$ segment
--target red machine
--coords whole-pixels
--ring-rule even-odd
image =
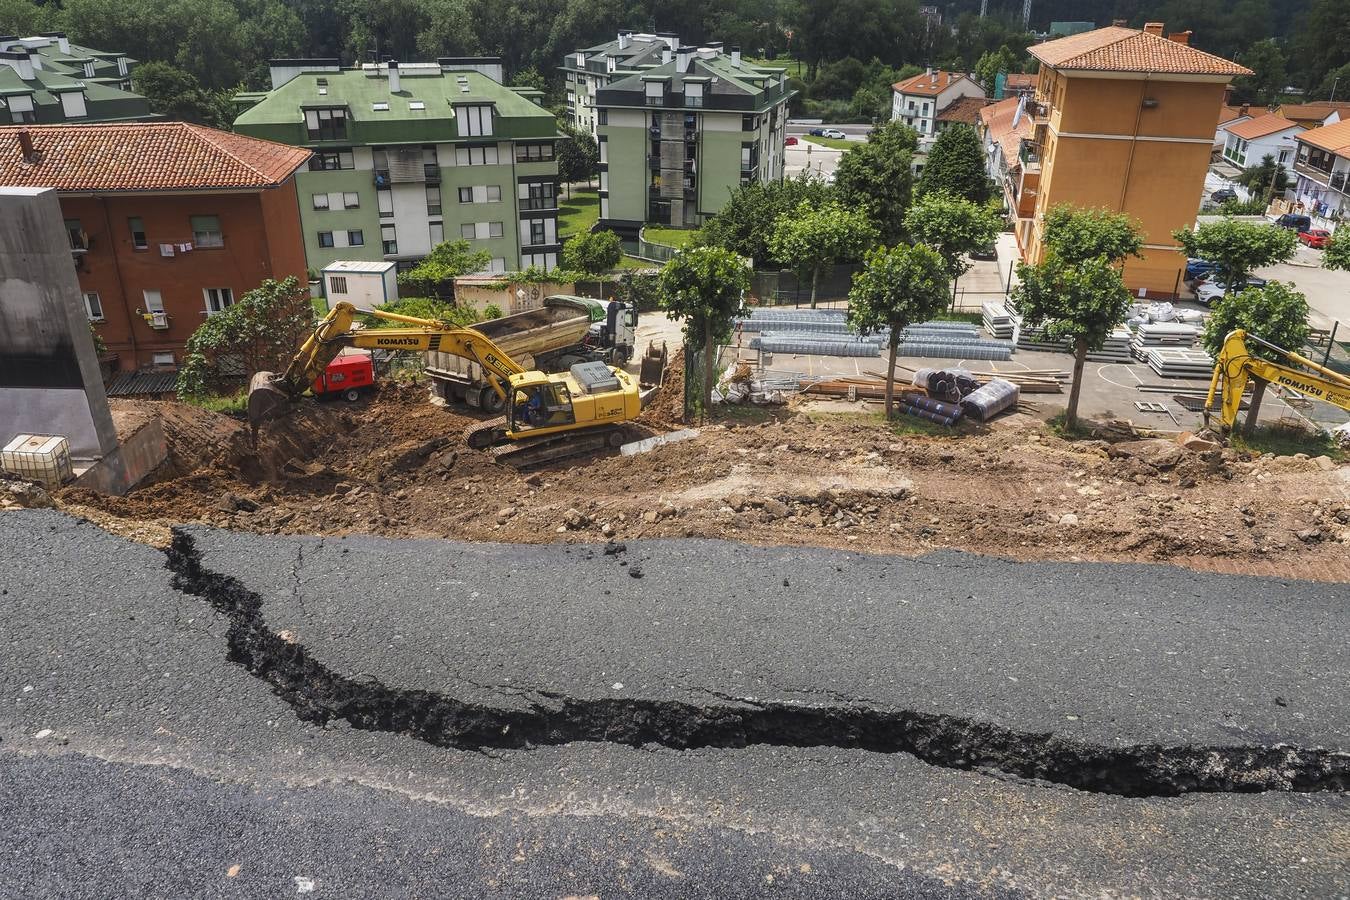
[[[341,397],[348,401],[357,401],[363,392],[372,390],[374,386],[374,374],[372,358],[369,354],[362,354],[339,355],[330,362],[323,373],[312,385],[312,392],[317,398],[326,399]]]

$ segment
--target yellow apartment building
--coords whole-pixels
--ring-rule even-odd
[[[1162,23],[1150,23],[1141,31],[1114,25],[1036,45],[1028,49],[1041,63],[1034,101],[1026,107],[1035,127],[1023,150],[1023,177],[1035,177],[1036,200],[1030,217],[1019,220],[1017,235],[1026,261],[1036,263],[1043,257],[1042,224],[1046,212],[1059,204],[1123,211],[1139,221],[1145,235],[1144,259],[1128,259],[1123,272],[1127,287],[1140,296],[1171,295],[1180,282],[1186,260],[1171,235],[1172,230],[1191,227],[1196,220],[1226,87],[1232,78],[1252,73],[1238,64],[1189,46],[1190,31],[1164,36]]]

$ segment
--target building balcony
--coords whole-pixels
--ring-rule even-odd
[[[1320,167],[1314,166],[1302,160],[1297,160],[1294,165],[1294,170],[1297,174],[1302,175],[1316,182],[1325,186],[1330,186],[1330,182],[1333,176],[1331,171],[1322,169]]]

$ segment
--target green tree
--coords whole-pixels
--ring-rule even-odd
[[[764,183],[755,181],[737,188],[721,211],[701,227],[697,241],[705,245],[719,246],[751,259],[757,267],[775,262],[786,267],[786,261],[773,259],[769,245],[775,223],[785,213],[793,212],[803,203],[816,208],[834,197],[834,189],[820,179],[802,173],[795,177]]]
[[[1237,60],[1254,72],[1253,76],[1243,76],[1236,79],[1233,84],[1236,98],[1246,102],[1269,105],[1277,102],[1283,89],[1288,83],[1285,54],[1274,39],[1269,38],[1255,42],[1239,56]]]
[[[922,195],[911,208],[907,220],[909,231],[916,242],[929,246],[939,254],[952,281],[952,296],[955,296],[956,282],[971,266],[967,254],[994,241],[1003,226],[1003,218],[999,211],[991,205],[977,203],[939,191]]]
[[[0,33],[27,36],[61,28],[62,23],[58,4],[37,4],[30,0],[0,0]]]
[[[996,51],[986,51],[981,55],[974,68],[974,72],[976,77],[984,87],[987,93],[992,96],[995,87],[996,77],[999,73],[1007,73],[1020,71],[1020,61],[1017,53],[1005,44],[1000,46]]]
[[[703,363],[702,410],[709,415],[714,377],[714,350],[716,341],[729,337],[732,320],[741,307],[742,297],[749,284],[749,272],[742,259],[732,252],[716,247],[696,247],[677,253],[663,268],[661,277],[662,307],[673,319],[685,321],[685,345],[691,347],[702,346]]]
[[[1272,281],[1261,287],[1248,287],[1238,292],[1225,295],[1214,305],[1202,335],[1202,346],[1217,360],[1225,337],[1234,330],[1239,328],[1281,348],[1297,352],[1304,345],[1309,329],[1307,320],[1309,309],[1305,296],[1279,281]],[[1250,436],[1254,429],[1267,383],[1264,379],[1254,378],[1252,399],[1244,424],[1244,433]],[[1246,346],[1253,355],[1275,362],[1288,363],[1277,354],[1249,339]]]
[[[292,275],[279,282],[269,279],[243,295],[239,301],[221,312],[211,315],[190,336],[185,347],[184,365],[179,370],[177,388],[180,399],[200,398],[238,381],[240,371],[247,374],[265,370],[280,371],[286,368],[301,342],[314,328],[314,312],[307,286]]]
[[[1254,199],[1261,197],[1268,199],[1275,192],[1283,193],[1289,185],[1288,172],[1284,167],[1276,163],[1273,155],[1266,153],[1260,164],[1244,169],[1234,180],[1251,191]],[[1264,212],[1265,205],[1263,201],[1261,208]]]
[[[983,152],[976,131],[968,125],[958,124],[941,131],[934,143],[915,189],[918,196],[940,191],[978,203],[986,203],[994,194],[994,185],[986,172]]]
[[[775,223],[771,239],[771,250],[775,258],[783,260],[797,273],[799,280],[811,279],[811,309],[816,306],[819,277],[822,270],[841,262],[851,262],[860,259],[877,238],[877,231],[865,215],[835,202],[829,202],[814,209],[804,202],[793,212],[782,215]]]
[[[1037,265],[1018,265],[1020,283],[1014,290],[1014,302],[1023,319],[1023,327],[1044,327],[1045,335],[1052,340],[1069,339],[1073,345],[1074,363],[1071,389],[1065,416],[1065,427],[1070,430],[1076,429],[1083,370],[1088,352],[1099,349],[1130,307],[1131,299],[1118,269],[1103,255],[1075,263],[1068,263],[1049,250],[1045,259]]]
[[[585,180],[589,183],[598,172],[599,160],[598,144],[590,133],[571,124],[563,122],[559,124],[560,130],[566,136],[556,142],[555,149],[559,178],[567,187],[570,196],[570,183]]]
[[[133,80],[136,90],[146,96],[153,110],[171,119],[185,121],[228,130],[233,120],[233,107],[226,93],[205,90],[192,74],[167,63],[151,61],[138,65],[133,72]]]
[[[1215,263],[1217,279],[1231,292],[1242,287],[1253,270],[1260,267],[1286,261],[1293,256],[1296,246],[1296,236],[1293,230],[1270,225],[1251,223],[1229,217],[1225,217],[1215,222],[1203,223],[1193,230],[1181,229],[1173,232],[1173,236],[1182,246],[1188,257],[1197,257]]]
[[[454,279],[459,276],[484,271],[491,263],[491,254],[486,251],[473,251],[467,240],[445,241],[435,247],[430,254],[410,270],[398,275],[399,287],[411,296],[435,298],[442,301],[454,302]]]
[[[1343,227],[1334,234],[1324,250],[1323,257],[1323,266],[1328,269],[1350,271],[1350,228]]]
[[[548,88],[547,81],[535,66],[529,66],[514,73],[510,83],[514,87],[530,88],[545,92]]]
[[[924,245],[907,246],[902,244],[890,249],[878,246],[868,253],[865,266],[855,277],[849,295],[849,323],[863,335],[889,329],[889,359],[887,369],[885,398],[887,419],[893,415],[894,378],[897,353],[902,330],[910,324],[929,320],[942,311],[946,304],[948,268],[936,251]]]
[[[466,307],[458,307],[452,302],[430,297],[404,297],[390,303],[380,305],[376,308],[384,311],[417,318],[434,320],[459,325],[469,325],[479,320],[474,309]],[[396,328],[407,327],[406,324],[373,316],[365,316],[361,318],[366,327],[379,328]]]
[[[1063,261],[1072,264],[1103,256],[1113,264],[1123,262],[1127,257],[1139,255],[1143,240],[1139,227],[1128,215],[1105,210],[1081,209],[1064,203],[1051,209],[1045,216],[1043,222],[1044,243]]]
[[[917,147],[917,133],[898,121],[892,120],[872,131],[866,141],[843,155],[835,174],[836,191],[845,204],[863,210],[875,225],[883,243],[894,244],[904,237],[904,217],[910,205],[912,188],[912,159]]]
[[[568,269],[594,275],[606,273],[616,267],[622,259],[622,249],[619,236],[611,231],[582,232],[570,238],[564,246],[563,253],[564,265]]]
[[[623,302],[631,304],[642,313],[659,309],[661,296],[661,277],[659,272],[648,270],[626,270],[620,276],[616,285],[616,298]]]

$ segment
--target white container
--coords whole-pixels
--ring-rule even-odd
[[[65,436],[20,434],[8,443],[0,453],[0,468],[27,480],[38,482],[54,488],[74,478],[68,442]]]

